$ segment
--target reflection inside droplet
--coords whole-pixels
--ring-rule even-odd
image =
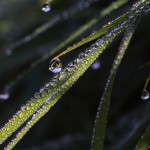
[[[101,66],[100,61],[96,60],[92,65],[91,68],[94,70],[98,70]]]
[[[58,73],[62,70],[62,66],[61,61],[57,58],[52,60],[51,61],[49,66],[49,70],[53,72],[54,73]]]
[[[5,100],[9,99],[9,94],[7,93],[1,93],[0,96],[0,100]]]
[[[40,9],[44,12],[49,12],[51,8],[50,9],[50,4],[49,3],[45,3],[42,5],[42,9]]]
[[[148,91],[146,89],[144,90],[143,91],[141,97],[141,99],[145,100],[149,99],[149,95],[150,96]]]

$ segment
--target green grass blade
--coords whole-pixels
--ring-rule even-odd
[[[87,50],[85,53],[83,58],[81,60],[81,55],[76,59],[76,63],[71,67],[69,66],[62,71],[64,73],[58,75],[51,80],[49,84],[53,85],[52,86],[46,90],[46,85],[44,88],[44,93],[36,95],[36,100],[30,101],[23,107],[21,111],[17,112],[13,117],[0,131],[0,141],[1,143],[11,135],[17,128],[21,126],[23,122],[29,118],[31,116],[33,117],[32,118],[23,128],[6,148],[6,150],[9,150],[13,148],[15,144],[19,141],[28,130],[51,108],[67,90],[71,87],[73,83],[77,81],[77,80],[85,71],[94,61],[106,48],[111,41],[122,31],[127,24],[126,25],[126,21],[123,28],[119,23],[118,26],[114,28],[105,36],[101,39],[96,42],[96,44],[92,45],[88,50],[89,53],[87,55]],[[57,81],[53,82],[54,78],[56,80],[57,77]],[[101,45],[97,46],[97,44],[98,43]]]
[[[128,46],[132,36],[134,32],[134,28],[131,28],[129,27],[126,32],[120,47],[119,50],[119,51],[114,61],[109,77],[106,84],[105,90],[102,97],[98,110],[96,118],[95,126],[93,136],[92,146],[92,150],[103,150],[103,145],[104,141],[105,133],[106,126],[108,113],[109,109],[111,95],[112,89],[114,82],[115,76],[118,68],[121,62],[125,52]]]
[[[138,143],[135,148],[135,150],[148,150],[150,145],[150,125],[149,125],[146,130],[144,134],[141,138],[141,139]]]

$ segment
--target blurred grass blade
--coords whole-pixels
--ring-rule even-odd
[[[111,26],[113,26],[117,25],[120,21],[121,20],[125,19],[128,15],[128,14],[132,14],[132,11],[133,13],[135,9],[138,8],[138,5],[140,5],[140,3],[138,3],[137,2],[137,7],[135,7],[130,11],[119,17],[111,22],[110,22],[102,28],[99,30],[93,33],[89,36],[83,39],[67,49],[58,55],[53,58],[54,59],[58,58],[71,51],[85,44],[94,40],[103,35],[113,27]],[[113,5],[109,7],[109,9],[103,11],[102,13],[103,15],[108,13],[115,5],[113,7]],[[115,3],[120,6],[122,4],[120,0],[119,2],[118,0],[118,2]],[[122,1],[124,4],[125,2],[126,1]],[[145,2],[144,0],[143,2]]]
[[[70,35],[67,39],[62,42],[55,48],[51,50],[50,50],[48,54],[46,53],[43,57],[31,64],[31,66],[23,72],[16,77],[12,82],[7,85],[6,86],[5,90],[4,91],[10,92],[11,90],[17,82],[21,79],[28,73],[33,70],[33,68],[37,66],[43,62],[51,56],[56,52],[58,51],[67,45],[82,34],[83,33],[93,26],[95,24],[98,22],[104,17],[108,15],[114,10],[118,8],[127,2],[129,0],[119,0],[115,2],[114,2],[109,6],[103,10],[99,13],[98,17],[96,17],[93,19],[92,19],[87,23],[78,29]]]
[[[150,125],[149,125],[146,130],[145,132],[138,143],[135,148],[135,150],[148,150],[150,147]]]
[[[107,119],[109,108],[111,95],[112,89],[114,82],[115,76],[118,68],[121,62],[125,52],[128,46],[132,36],[134,32],[134,30],[133,26],[129,26],[131,27],[128,27],[126,32],[125,33],[123,40],[119,49],[119,51],[115,59],[107,81],[105,89],[102,97],[100,103],[96,117],[95,127],[94,129],[92,145],[92,150],[103,150],[104,139],[105,135],[105,131],[106,127]]]
[[[10,47],[5,50],[6,51],[11,51],[16,48],[22,45],[23,44],[30,42],[32,40],[44,32],[52,27],[58,23],[59,23],[67,19],[68,19],[80,11],[81,11],[87,8],[92,4],[96,2],[98,0],[92,0],[94,1],[88,0],[86,1],[88,2],[86,2],[82,0],[80,0],[78,3],[64,11],[59,14],[55,16],[49,21],[41,26],[37,28],[30,34],[21,39],[9,46]],[[79,6],[83,5],[82,6],[82,7]]]
[[[72,85],[85,71],[106,48],[111,41],[127,26],[127,21],[124,21],[124,25],[123,27],[120,23],[115,27],[102,38],[96,41],[96,43],[91,46],[88,50],[87,49],[83,55],[83,53],[79,55],[79,56],[73,63],[69,64],[68,65],[65,69],[53,78],[48,84],[52,86],[47,86],[47,84],[45,86],[42,90],[42,93],[36,94],[36,99],[28,102],[25,106],[22,107],[21,111],[17,112],[13,117],[0,131],[0,140],[1,144],[4,141],[15,131],[30,117],[32,118],[28,121],[28,122],[16,136],[9,144],[6,148],[6,150],[12,149],[16,144],[37,121],[46,113]]]

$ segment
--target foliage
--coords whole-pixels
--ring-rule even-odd
[[[93,150],[103,149],[106,125],[112,91],[112,87],[114,87],[114,79],[119,66],[130,41],[136,26],[139,20],[139,18],[149,10],[150,2],[149,0],[141,0],[133,5],[133,7],[127,12],[110,22],[110,21],[100,29],[78,42],[61,53],[53,58],[53,61],[64,55],[65,56],[69,55],[69,51],[77,51],[75,49],[88,45],[88,48],[84,51],[77,55],[75,59],[71,59],[71,62],[60,72],[53,77],[40,89],[38,93],[35,93],[34,98],[32,98],[24,105],[22,105],[20,110],[1,128],[0,133],[0,142],[1,144],[8,139],[8,144],[6,144],[5,149],[9,150],[12,149],[37,121],[47,113],[51,108],[61,97],[81,76],[88,68],[98,57],[99,55],[103,54],[105,50],[108,46],[121,32],[125,30],[125,34],[117,55],[115,59],[102,97],[98,111],[95,125],[94,134],[92,145]],[[18,82],[22,80],[30,72],[31,72],[43,62],[44,62],[56,52],[64,47],[93,26],[101,19],[107,15],[110,15],[112,11],[127,2],[126,0],[118,0],[118,1],[109,6],[101,12],[98,16],[91,20],[81,27],[74,32],[64,40],[57,46],[42,56],[40,56],[38,60],[33,62],[30,67],[25,67],[25,71],[9,84],[5,89],[6,92],[10,92],[15,87]],[[59,15],[53,17],[50,22],[48,22],[35,30],[24,38],[15,42],[2,52],[8,55],[14,55],[14,51],[21,46],[26,43],[32,42],[36,37],[43,34],[47,30],[52,27],[57,23],[70,18],[78,12],[88,8],[91,4],[96,2],[88,0],[87,2],[79,1],[76,5],[64,12]],[[23,57],[25,57],[24,62],[30,58],[33,59],[36,56],[27,51],[19,53],[23,56],[13,64],[14,67],[21,62]],[[137,140],[133,143],[134,147],[138,140],[137,136],[134,140]],[[3,67],[2,71],[6,72],[8,70]],[[1,94],[1,98],[7,94],[5,93]],[[148,143],[145,147],[145,144],[144,145],[145,149],[148,148]],[[39,49],[37,55],[41,53]],[[91,47],[87,44],[92,43]],[[16,58],[12,56],[12,60]],[[148,138],[146,138],[146,142],[148,142]],[[142,126],[143,121],[139,126]],[[36,42],[35,44],[37,47],[38,45]],[[138,149],[139,146],[135,147]],[[59,37],[57,40],[59,41]],[[149,131],[145,133],[149,133]]]

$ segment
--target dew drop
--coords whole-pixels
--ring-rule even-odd
[[[76,63],[78,63],[82,62],[84,57],[84,53],[80,53],[79,56],[76,61],[78,62]]]
[[[150,96],[148,91],[146,89],[144,90],[143,91],[141,97],[141,99],[145,100],[149,99],[149,95]]]
[[[73,63],[71,61],[68,65],[69,67],[73,67]]]
[[[98,70],[101,66],[100,61],[96,60],[92,65],[91,68],[94,70]]]
[[[50,84],[48,82],[46,85],[45,83],[45,88],[49,88],[50,86]]]
[[[40,9],[44,12],[49,12],[51,10],[50,5],[47,1],[46,4],[45,2],[42,6],[42,9]]]
[[[67,73],[65,71],[64,73],[60,75],[59,80],[61,80],[61,81],[66,79],[67,75]]]
[[[9,94],[7,93],[1,93],[0,96],[0,100],[5,100],[9,99]]]
[[[57,58],[53,60],[52,59],[49,66],[49,70],[53,72],[54,73],[58,73],[62,70],[62,66],[61,61]]]
[[[44,91],[44,87],[42,87],[39,92],[40,92],[41,95]]]
[[[34,96],[36,99],[40,98],[40,94],[39,93],[35,93]]]

